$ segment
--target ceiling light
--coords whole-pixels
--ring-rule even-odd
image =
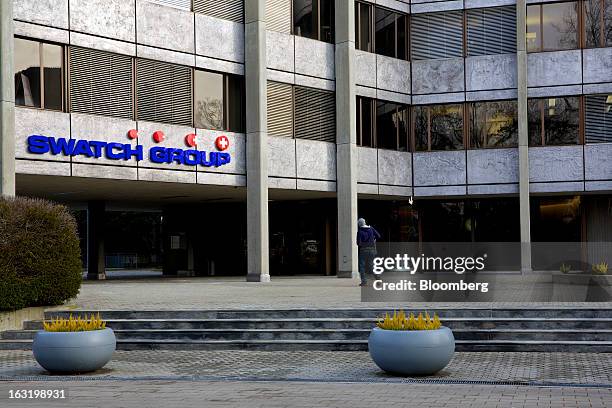
[[[606,101],[607,104],[612,104],[612,94],[610,95],[608,95]]]

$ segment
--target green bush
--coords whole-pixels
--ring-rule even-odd
[[[79,242],[75,220],[66,207],[43,200],[20,197],[16,198],[0,198],[0,310],[13,310],[30,306],[58,305],[78,294],[82,278]]]

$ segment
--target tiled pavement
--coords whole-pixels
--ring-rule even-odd
[[[348,407],[352,408],[393,407],[446,408],[457,407],[488,408],[493,407],[532,408],[553,407],[579,407],[604,408],[612,405],[612,397],[610,389],[588,388],[461,385],[347,383],[279,382],[245,382],[135,381],[89,381],[83,382],[44,383],[0,382],[0,407],[65,407],[69,408],[120,407],[132,408],[173,407],[236,407],[253,408]],[[8,400],[9,389],[49,389],[64,389],[67,393],[67,399],[53,402],[48,400]]]
[[[144,350],[138,351],[117,351],[109,364],[99,372],[77,376],[83,380],[103,379],[184,380],[188,379],[207,380],[231,380],[340,382],[395,383],[422,382],[439,383],[466,383],[470,382],[515,384],[550,385],[612,386],[612,353],[545,353],[489,352],[457,353],[446,369],[431,377],[404,378],[387,375],[375,366],[367,352],[291,351],[244,351],[228,350],[206,351]],[[0,351],[0,379],[35,380],[69,380],[70,378],[48,374],[36,364],[30,351]]]
[[[176,278],[139,279],[84,282],[77,298],[66,303],[61,309],[68,307],[96,310],[174,310],[220,309],[338,308],[406,307],[406,303],[362,302],[360,289],[356,280],[333,277],[273,277],[272,282],[266,283],[246,282],[244,277]],[[529,308],[560,306],[569,306],[575,308],[602,307],[612,308],[612,302],[598,303],[575,302],[555,303],[530,303]],[[508,302],[504,303],[435,303],[436,307],[520,307],[526,305],[519,302]],[[412,307],[423,307],[424,303],[411,303]]]

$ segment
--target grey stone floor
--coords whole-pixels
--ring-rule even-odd
[[[80,308],[94,310],[156,310],[207,309],[316,308],[353,308],[404,307],[407,303],[362,302],[360,289],[356,280],[331,277],[272,277],[271,283],[260,283],[246,282],[243,277],[173,278],[91,281],[84,282],[78,296],[58,308]],[[414,307],[432,306],[441,307],[520,307],[529,306],[530,308],[560,306],[579,308],[598,307],[612,307],[612,302],[600,303],[569,302],[561,303],[506,302],[500,303],[409,303]]]
[[[109,365],[97,372],[76,377],[83,380],[139,379],[144,380],[175,380],[179,379],[218,380],[300,381],[327,382],[407,383],[412,382],[447,383],[515,383],[537,385],[587,385],[612,387],[612,353],[517,353],[489,352],[457,353],[449,365],[442,371],[431,377],[404,378],[387,375],[375,366],[366,352],[292,351],[193,351],[151,350],[147,351],[117,351]],[[36,364],[30,351],[0,351],[0,380],[71,380],[69,376],[50,375]]]
[[[218,382],[202,381],[198,382],[182,381],[88,381],[82,382],[45,383],[27,382],[0,382],[0,407],[91,407],[123,407],[127,408],[158,407],[234,407],[257,408],[343,407],[358,408],[387,407],[454,408],[463,407],[486,408],[494,407],[505,408],[579,407],[604,408],[612,405],[612,393],[611,389],[595,388],[548,387],[461,385],[417,384],[325,383],[301,382],[268,382],[230,381]],[[67,394],[66,400],[8,400],[9,389],[63,389]]]

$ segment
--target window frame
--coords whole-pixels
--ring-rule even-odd
[[[410,133],[412,110],[410,105],[396,102],[358,95],[357,98],[357,115],[360,119],[357,124],[356,142],[358,146],[386,150],[404,152],[412,152]],[[378,102],[382,103],[386,103],[395,105],[395,113],[399,114],[400,109],[404,110],[408,116],[406,121],[407,125],[406,127],[405,142],[406,150],[400,150],[401,142],[400,126],[397,126],[395,138],[395,148],[383,148],[379,147],[379,142],[377,128],[378,123],[377,106]],[[361,115],[363,103],[364,100],[369,100],[371,104],[369,111],[370,114],[372,142],[369,146],[363,144],[363,116]]]
[[[299,35],[295,31],[294,0],[292,0],[290,4],[291,22],[291,35],[298,36],[303,38],[307,38],[318,41],[325,42],[331,44],[335,44],[335,4],[334,7],[334,15],[332,27],[331,40],[329,42],[325,40],[321,39],[322,35],[321,30],[321,0],[312,0],[313,7],[316,2],[316,15],[313,20],[313,32],[316,32],[316,38]]]
[[[574,50],[583,48],[583,32],[584,28],[583,19],[584,21],[583,6],[584,0],[573,0],[569,1],[555,1],[531,4],[527,4],[526,14],[528,11],[529,7],[537,7],[539,11],[539,15],[538,30],[539,38],[536,50],[529,50],[526,39],[525,48],[527,53],[550,52]],[[543,10],[545,6],[560,4],[564,4],[567,3],[576,3],[577,8],[576,13],[577,18],[576,20],[577,24],[576,29],[576,48],[566,48],[544,49],[544,27],[543,23],[544,19],[544,15]],[[527,23],[525,23],[525,33],[527,33]]]
[[[468,103],[462,102],[457,103],[443,103],[423,105],[412,105],[410,111],[410,143],[412,152],[428,152],[451,151],[459,151],[468,149],[468,125],[466,124],[469,119],[467,116],[467,107]],[[461,107],[462,129],[462,148],[451,150],[444,150],[432,149],[432,134],[431,130],[432,118],[431,109],[435,106],[443,106],[445,105],[457,105]],[[415,108],[427,108],[427,150],[417,150],[416,145],[416,116],[414,113]]]
[[[538,144],[531,144],[531,139],[529,138],[528,148],[537,147],[564,146],[577,146],[585,144],[585,118],[584,95],[561,95],[559,96],[544,97],[532,98],[528,98],[528,101],[538,101],[538,107],[540,127],[540,140]],[[576,143],[564,144],[546,144],[545,111],[546,107],[545,106],[544,101],[551,99],[557,99],[560,98],[578,98],[578,137]],[[529,129],[528,131],[528,137],[529,135]]]
[[[35,106],[23,105],[15,103],[17,107],[58,112],[67,112],[68,108],[67,93],[66,85],[68,82],[67,77],[67,69],[68,67],[66,45],[49,41],[42,41],[38,39],[17,35],[13,35],[13,46],[16,39],[37,43],[39,51],[39,83],[40,105],[39,107]],[[45,78],[44,71],[45,67],[44,62],[44,57],[43,46],[46,44],[59,47],[61,51],[61,68],[60,80],[61,96],[61,108],[57,109],[47,108],[45,105]],[[12,62],[13,80],[15,80],[16,71],[15,70],[14,61]],[[16,91],[15,89],[13,97],[16,99]]]
[[[409,15],[396,10],[357,0],[355,0],[355,48],[361,51],[373,53],[377,55],[387,56],[376,52],[376,29],[375,25],[376,19],[376,9],[385,10],[394,14],[394,56],[389,58],[399,59],[405,61],[410,61],[410,20]],[[367,50],[360,48],[361,18],[361,10],[360,5],[364,5],[368,7],[369,11],[369,25],[370,45]],[[404,58],[398,57],[399,21],[400,18],[404,18],[406,23],[404,30],[405,41],[404,44]]]
[[[606,2],[610,2],[610,7],[612,10],[612,1],[608,0],[580,0],[581,5],[580,8],[581,19],[582,25],[580,33],[581,33],[581,40],[580,47],[584,49],[594,49],[599,48],[612,47],[612,42],[608,45],[606,45],[606,26],[605,24],[606,20],[605,18]],[[599,18],[600,29],[599,30],[599,40],[597,46],[587,46],[587,37],[586,32],[587,28],[586,17],[586,13],[587,3],[592,1],[598,1],[600,4],[600,10],[601,10]],[[612,27],[609,28],[612,30]]]
[[[498,149],[511,148],[518,148],[518,125],[516,130],[517,136],[517,141],[516,145],[510,146],[486,146],[482,147],[474,146],[472,142],[473,140],[472,133],[473,129],[472,122],[472,115],[474,111],[474,105],[477,104],[491,103],[502,102],[512,102],[516,103],[517,126],[518,124],[518,100],[514,99],[501,99],[497,100],[480,100],[468,102],[464,103],[465,120],[464,124],[466,136],[465,135],[467,149],[470,150]]]
[[[231,77],[236,77],[235,80],[239,78],[245,78],[242,76],[222,72],[191,67],[193,72],[191,84],[192,90],[192,125],[194,128],[214,131],[223,131],[237,133],[246,133],[245,107],[245,98],[246,100],[245,86],[242,86],[242,97],[240,102],[242,109],[241,125],[242,129],[237,130],[230,126],[230,115],[231,105],[229,95]],[[223,91],[222,89],[223,99],[222,103],[223,109],[223,122],[222,129],[209,129],[196,127],[196,73],[198,71],[222,75],[222,81]]]

